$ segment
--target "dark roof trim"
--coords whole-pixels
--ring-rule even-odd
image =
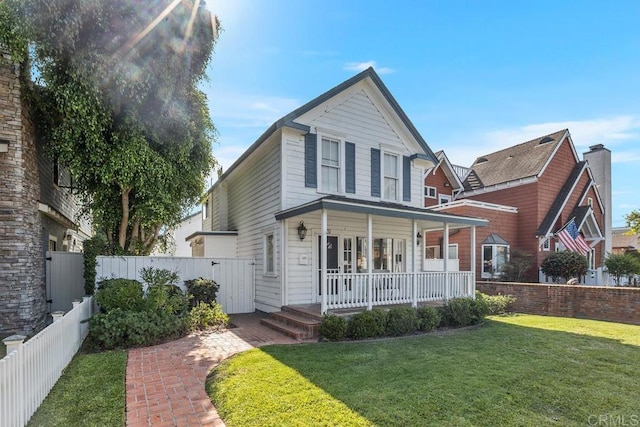
[[[435,155],[404,112],[372,67],[370,67],[336,86],[276,121],[233,163],[231,167],[220,176],[217,181],[211,188],[212,189],[236,168],[272,134],[283,127],[288,127],[308,133],[310,130],[309,126],[304,125],[294,122],[295,119],[357,83],[369,77],[378,88],[389,103],[400,119],[425,152],[427,154],[417,154],[424,156],[425,160],[431,160],[434,164],[438,162]]]
[[[558,194],[555,199],[542,222],[536,232],[536,236],[545,236],[551,232],[551,228],[553,227],[579,180],[583,172],[587,167],[585,160],[577,163]]]
[[[239,232],[235,231],[198,231],[193,233],[185,238],[185,241],[188,241],[194,238],[202,236],[237,236]]]
[[[373,214],[373,215],[430,221],[434,221],[471,226],[487,226],[488,220],[484,219],[447,214],[426,209],[403,206],[404,205],[380,202],[373,202],[337,197],[333,196],[329,196],[299,206],[281,211],[275,214],[275,219],[279,221],[285,219],[324,209],[357,213]]]
[[[409,157],[410,160],[412,161],[416,159],[431,161],[437,164],[437,157],[431,158],[427,155],[419,153],[417,153],[410,156]]]

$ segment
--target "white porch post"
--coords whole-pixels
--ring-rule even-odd
[[[417,236],[418,231],[418,227],[417,220],[413,219],[412,235],[412,239],[409,240],[413,243],[412,250],[413,257],[412,268],[412,305],[415,309],[417,306],[417,299],[418,295],[417,286],[417,262],[420,255],[420,248]]]
[[[470,231],[470,259],[471,281],[471,287],[473,298],[475,298],[475,290],[476,282],[475,278],[476,274],[476,226],[471,226]]]
[[[446,300],[450,299],[451,292],[450,287],[449,261],[449,223],[444,223],[443,242],[443,263],[445,274],[445,298]]]
[[[327,282],[327,232],[328,228],[327,221],[327,213],[326,209],[322,209],[321,216],[321,248],[320,250],[322,262],[321,263],[321,288],[322,292],[321,299],[321,313],[326,315],[327,309],[327,293],[328,289]]]
[[[373,252],[372,223],[372,215],[368,213],[367,218],[367,271],[368,275],[367,284],[367,309],[370,310],[372,309],[373,289],[373,280],[372,271],[373,261],[372,256]]]

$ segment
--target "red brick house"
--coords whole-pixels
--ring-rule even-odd
[[[524,279],[537,282],[539,266],[551,251],[565,249],[556,236],[572,219],[591,249],[587,254],[590,268],[595,271],[601,266],[605,251],[605,216],[606,206],[591,169],[598,163],[610,161],[610,152],[601,145],[592,146],[590,151],[584,154],[584,161],[579,158],[568,130],[563,130],[477,158],[470,168],[454,167],[443,152],[436,153],[440,162],[425,174],[425,206],[452,214],[472,216],[489,219],[489,226],[477,230],[475,246],[478,261],[476,271],[477,279],[496,279],[511,250],[518,249],[534,255],[535,262]],[[460,268],[468,268],[470,256],[467,252],[471,246],[469,232],[451,232],[448,237],[436,232],[424,231],[425,268],[437,268],[438,259],[444,259],[444,246],[448,248],[449,263],[459,262]],[[610,180],[603,187],[610,186]]]

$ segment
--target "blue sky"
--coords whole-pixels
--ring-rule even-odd
[[[639,1],[432,1],[409,1],[207,0],[208,7],[217,14],[223,25],[209,72],[210,80],[202,86],[209,96],[212,117],[220,135],[212,151],[225,170],[274,121],[372,64],[433,151],[444,149],[452,162],[469,167],[476,157],[568,127],[580,155],[591,145],[601,143],[613,152],[613,226],[624,226],[624,215],[640,207],[640,186],[635,183],[640,164],[640,39]]]

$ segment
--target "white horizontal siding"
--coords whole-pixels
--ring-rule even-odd
[[[344,96],[329,107],[322,105],[296,120],[311,127],[311,131],[330,136],[331,132],[349,142],[356,143],[356,193],[343,195],[364,200],[380,200],[380,197],[371,197],[371,148],[391,147],[393,152],[402,156],[408,156],[415,153],[394,129],[387,117],[376,104],[366,88],[362,86],[351,90],[348,96]],[[305,152],[304,139],[301,134],[289,129],[282,134],[286,150],[285,191],[282,209],[293,207],[316,199],[325,195],[312,188],[305,187]],[[402,202],[402,192],[397,203],[413,206],[421,207],[422,197],[422,170],[412,166],[411,177],[411,202]],[[400,171],[400,179],[402,182],[402,172]]]
[[[314,212],[288,220],[289,227],[288,252],[287,291],[286,304],[307,304],[316,302],[318,267],[319,263],[318,252],[318,237],[321,231],[320,212]],[[405,271],[412,272],[413,243],[412,236],[413,225],[411,220],[405,219],[373,216],[373,238],[380,238],[405,239]],[[354,260],[356,255],[356,237],[367,237],[367,216],[363,214],[353,214],[345,212],[328,211],[328,223],[329,235],[338,236],[340,240],[346,237],[353,237],[353,254]],[[297,233],[297,226],[302,219],[308,230],[307,236],[304,241],[300,240]],[[300,263],[300,259],[305,257],[309,260],[306,265]],[[342,262],[342,250],[339,254],[339,261]],[[420,259],[417,266],[420,270]]]
[[[280,230],[273,214],[280,209],[281,202],[280,193],[280,143],[275,137],[264,143],[260,149],[253,153],[235,173],[226,180],[227,186],[228,210],[228,230],[238,230],[237,245],[237,257],[242,258],[254,258],[256,263],[255,269],[256,277],[255,300],[260,307],[266,305],[275,309],[281,307],[281,275],[278,271],[276,277],[271,277],[264,274],[264,231],[273,231],[274,235],[275,259],[276,271],[279,267],[280,251]]]

